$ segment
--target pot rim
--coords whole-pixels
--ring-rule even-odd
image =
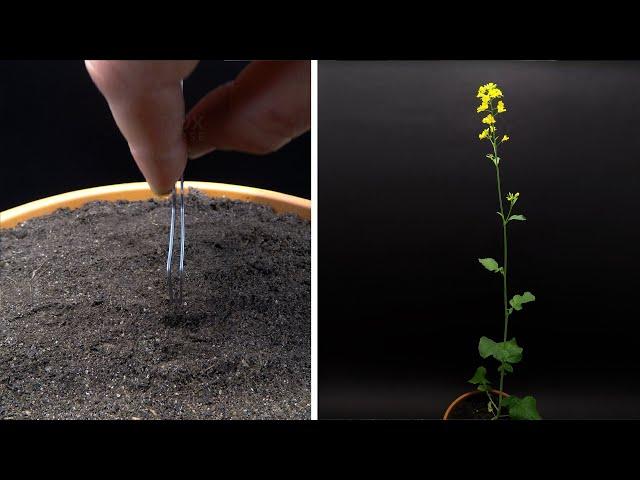
[[[24,221],[51,213],[60,208],[78,208],[89,202],[98,200],[113,201],[123,200],[134,201],[167,198],[153,193],[146,182],[127,183],[102,186],[72,191],[40,199],[0,212],[0,229],[11,228]],[[306,199],[278,192],[246,186],[220,183],[193,181],[184,181],[185,194],[192,188],[198,189],[210,197],[224,197],[236,200],[250,201],[271,206],[278,213],[293,213],[306,220],[311,220],[311,201]],[[179,182],[175,184],[179,189]]]
[[[470,391],[463,394],[456,398],[448,407],[443,416],[443,420],[449,420],[449,415],[457,405],[467,398],[474,395],[484,393],[478,390],[473,390],[475,391]],[[491,392],[497,395],[505,397],[509,397],[509,394],[492,388]]]

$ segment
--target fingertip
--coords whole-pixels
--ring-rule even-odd
[[[175,187],[176,183],[182,175],[182,173],[178,173],[170,177],[166,177],[155,179],[152,181],[147,180],[147,182],[154,195],[161,197],[166,196],[172,193]]]
[[[160,152],[131,148],[131,152],[135,161],[143,174],[150,188],[154,194],[159,196],[166,195],[172,192],[176,182],[182,175],[186,166],[187,158],[185,145],[179,143],[173,148]]]
[[[172,193],[173,189],[173,184],[170,188],[160,187],[155,186],[147,182],[154,196],[158,197],[161,199],[165,199]]]
[[[172,193],[175,185],[175,181],[171,181],[154,179],[147,178],[147,183],[150,189],[155,196],[160,197],[166,196]]]

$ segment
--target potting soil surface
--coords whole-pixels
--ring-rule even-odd
[[[182,308],[174,311],[169,303],[165,269],[170,212],[168,201],[118,202],[93,202],[75,210],[64,209],[0,232],[0,418],[53,419],[301,419],[310,418],[310,223],[290,214],[277,215],[267,206],[223,199],[211,199],[193,190],[186,198],[186,237],[184,295]]]

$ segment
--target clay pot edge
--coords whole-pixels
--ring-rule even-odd
[[[473,390],[475,391],[470,391],[463,394],[456,398],[448,407],[445,412],[443,416],[443,420],[449,420],[449,415],[458,404],[470,396],[478,394],[485,393],[478,390]],[[497,395],[505,397],[509,397],[509,394],[502,392],[498,390],[492,389],[491,392]]]
[[[60,208],[78,208],[91,201],[102,200],[108,201],[127,200],[131,201],[148,200],[154,198],[167,198],[154,195],[146,182],[135,182],[122,184],[109,185],[73,191],[40,199],[0,212],[0,228],[11,228],[26,220],[51,213]],[[306,199],[278,192],[251,187],[219,183],[191,181],[184,181],[185,194],[192,188],[198,189],[210,197],[224,197],[236,200],[250,201],[271,206],[278,213],[293,213],[304,219],[311,220],[311,201]]]

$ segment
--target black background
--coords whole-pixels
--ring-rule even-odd
[[[0,198],[0,211],[42,197],[77,189],[109,184],[145,180],[131,158],[126,142],[117,129],[106,102],[91,81],[81,60],[16,61],[0,61],[0,147],[2,194]],[[232,152],[216,152],[189,163],[185,172],[185,179],[238,184],[269,189],[310,198],[310,134],[306,133],[277,152],[264,157]],[[183,84],[187,110],[213,88],[234,78],[248,62],[203,61]]]
[[[530,62],[464,61],[440,62],[320,62],[319,73],[319,418],[440,418],[449,402],[472,387],[465,382],[483,362],[496,379],[495,364],[479,359],[476,343],[482,334],[500,340],[502,329],[501,278],[482,269],[477,257],[500,257],[501,248],[494,166],[485,158],[490,143],[477,140],[482,128],[475,95],[479,85],[493,80],[502,87],[508,112],[499,118],[512,140],[501,149],[504,190],[522,192],[517,210],[530,220],[510,225],[510,294],[530,289],[538,299],[513,315],[509,331],[524,348],[524,359],[505,383],[509,394],[534,394],[544,418],[640,418],[640,373],[638,303],[640,175],[640,62]]]

